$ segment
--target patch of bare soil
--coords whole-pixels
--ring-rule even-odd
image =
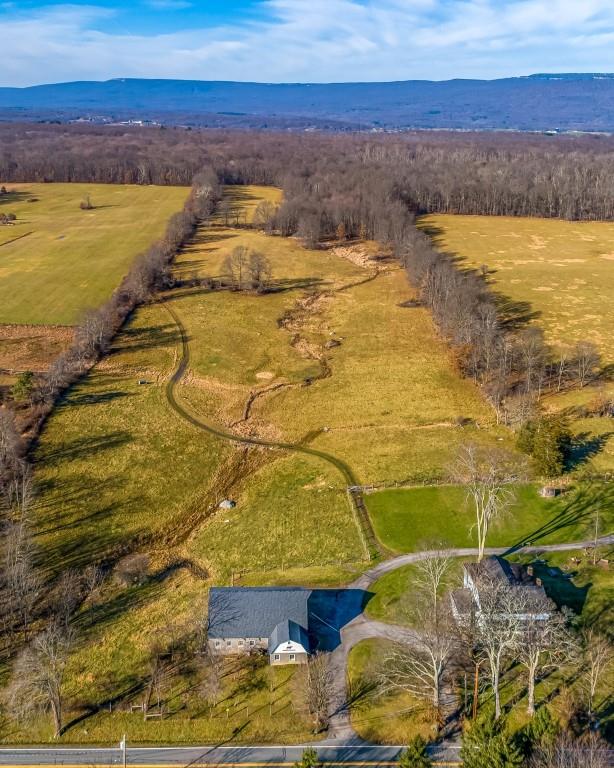
[[[380,248],[371,243],[357,243],[353,244],[332,246],[331,251],[334,255],[347,260],[354,264],[363,268],[373,268],[378,262],[387,257],[387,254],[382,253]]]
[[[14,325],[0,325],[0,370],[12,373],[20,373],[24,371],[45,372],[56,357],[73,343],[74,329],[70,327],[58,326]]]

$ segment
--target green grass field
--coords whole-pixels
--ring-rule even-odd
[[[471,530],[475,515],[462,486],[435,486],[429,487],[380,491],[368,496],[368,506],[377,535],[385,546],[396,552],[420,551],[428,542],[444,540],[449,547],[477,547],[475,535]],[[614,523],[614,498],[607,486],[581,485],[555,499],[544,499],[538,495],[536,485],[519,485],[516,490],[516,499],[499,520],[494,521],[487,539],[487,546],[500,547],[511,547],[524,543],[543,544],[590,539],[593,531],[595,510],[600,509],[602,533],[610,532]]]
[[[72,325],[77,323],[85,309],[99,306],[110,296],[136,256],[164,233],[169,216],[181,209],[189,191],[187,187],[171,187],[55,183],[51,184],[9,184],[11,194],[0,197],[0,211],[17,215],[15,225],[0,227],[0,323],[51,325]],[[79,206],[87,194],[95,209],[82,211]]]
[[[487,265],[491,271],[494,288],[517,302],[526,302],[540,315],[537,319],[552,344],[565,346],[581,339],[591,339],[611,362],[610,340],[614,332],[614,224],[599,222],[573,222],[545,219],[504,217],[441,215],[429,215],[421,219],[421,226],[432,235],[438,247],[458,255],[474,268]]]
[[[387,744],[406,744],[420,734],[426,740],[433,737],[431,711],[425,703],[408,693],[395,693],[382,696],[376,694],[373,680],[378,662],[386,648],[386,641],[373,639],[362,641],[351,650],[348,665],[349,690],[352,698],[351,715],[352,724],[359,736],[368,741]]]

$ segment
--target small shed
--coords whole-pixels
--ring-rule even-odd
[[[556,497],[562,493],[562,489],[558,487],[552,486],[543,486],[540,490],[540,496],[544,498],[552,498]]]

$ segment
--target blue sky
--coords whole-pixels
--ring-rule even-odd
[[[116,77],[156,77],[281,82],[316,82],[370,80],[443,79],[455,77],[493,78],[542,72],[614,72],[614,0],[123,0],[74,0],[67,2],[36,0],[0,0],[0,85],[24,85],[82,79],[106,79]]]

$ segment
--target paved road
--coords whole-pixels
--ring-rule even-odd
[[[289,766],[300,760],[306,745],[292,746],[262,746],[246,747],[230,746],[208,747],[175,747],[127,748],[126,765],[143,766],[185,766],[210,765],[266,767]],[[0,766],[42,765],[85,766],[103,766],[122,765],[122,752],[117,748],[112,749],[92,748],[73,748],[23,749],[9,748],[0,750]],[[361,765],[382,766],[395,765],[402,746],[381,746],[367,745],[356,739],[355,742],[339,743],[332,741],[315,745],[321,762],[330,765]],[[433,756],[439,765],[459,765],[457,747],[434,750]]]

